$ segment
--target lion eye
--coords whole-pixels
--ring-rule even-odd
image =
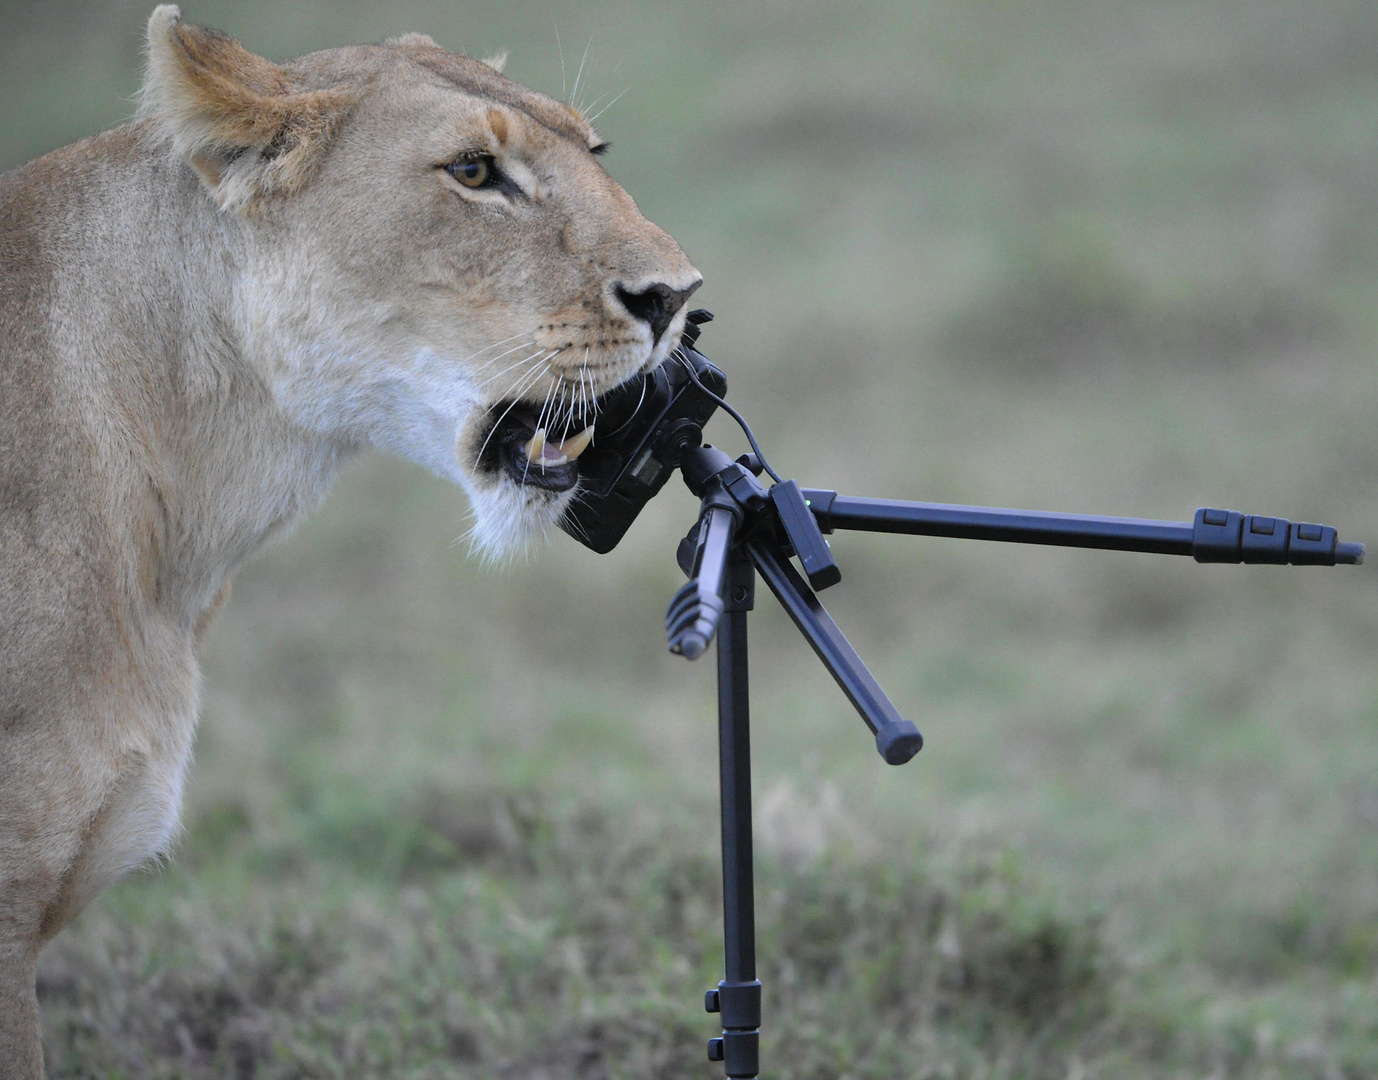
[[[491,157],[483,156],[461,159],[446,166],[447,171],[459,182],[467,187],[475,189],[486,187],[497,186],[499,175]]]

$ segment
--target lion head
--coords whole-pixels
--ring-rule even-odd
[[[158,130],[170,155],[189,162],[218,212],[242,347],[290,420],[343,449],[375,445],[398,452],[465,487],[474,506],[476,546],[490,553],[504,551],[556,523],[578,485],[578,456],[587,444],[602,395],[663,361],[683,330],[685,302],[702,278],[672,238],[648,220],[599,163],[607,145],[578,110],[503,77],[499,64],[450,53],[425,36],[412,34],[375,45],[329,49],[277,64],[255,55],[227,36],[185,24],[176,6],[157,7],[150,21],[142,113]]]

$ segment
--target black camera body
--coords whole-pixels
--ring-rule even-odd
[[[660,367],[618,388],[601,401],[592,444],[579,458],[579,491],[559,524],[564,532],[599,554],[610,552],[617,545],[647,502],[659,492],[688,451],[702,444],[702,430],[728,389],[725,375],[691,346],[698,336],[698,324],[712,317],[705,312],[693,312],[680,345]]]

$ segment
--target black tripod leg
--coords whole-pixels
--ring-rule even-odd
[[[709,1060],[724,1061],[727,1078],[755,1078],[759,1072],[759,1030],[761,1011],[761,983],[756,979],[747,635],[747,614],[753,602],[755,572],[745,554],[738,547],[731,554],[723,592],[727,610],[719,625],[717,645],[718,666],[725,972],[726,978],[706,994],[705,1005],[709,1012],[721,1012],[723,1035],[709,1042]]]
[[[786,559],[764,544],[752,541],[747,544],[751,559],[770,588],[876,737],[877,750],[888,764],[897,765],[908,761],[921,749],[923,740],[915,725],[900,714],[810,588]]]

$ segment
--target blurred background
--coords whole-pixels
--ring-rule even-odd
[[[510,49],[510,76],[581,106],[615,146],[606,167],[705,273],[698,302],[718,316],[701,341],[782,474],[852,494],[1178,520],[1205,504],[1336,524],[1343,538],[1378,543],[1378,7],[1364,0],[1167,0],[665,3],[188,0],[183,14],[273,58],[415,30],[476,56]],[[887,768],[838,690],[768,597],[753,618],[752,667],[768,1071],[798,1077],[1378,1076],[1378,590],[1372,570],[1212,567],[1174,558],[844,534],[833,541],[845,578],[824,600],[928,745],[907,767]],[[525,560],[492,570],[467,557],[463,493],[381,454],[354,464],[320,512],[242,571],[205,653],[204,709],[177,860],[117,887],[46,951],[41,987],[52,1076],[709,1076],[698,995],[719,978],[714,672],[665,653],[663,610],[681,580],[672,555],[697,506],[675,480],[612,555],[595,556],[560,534]],[[7,168],[130,117],[149,2],[10,3],[0,9],[0,164]],[[720,418],[709,436],[736,453],[743,440]]]

